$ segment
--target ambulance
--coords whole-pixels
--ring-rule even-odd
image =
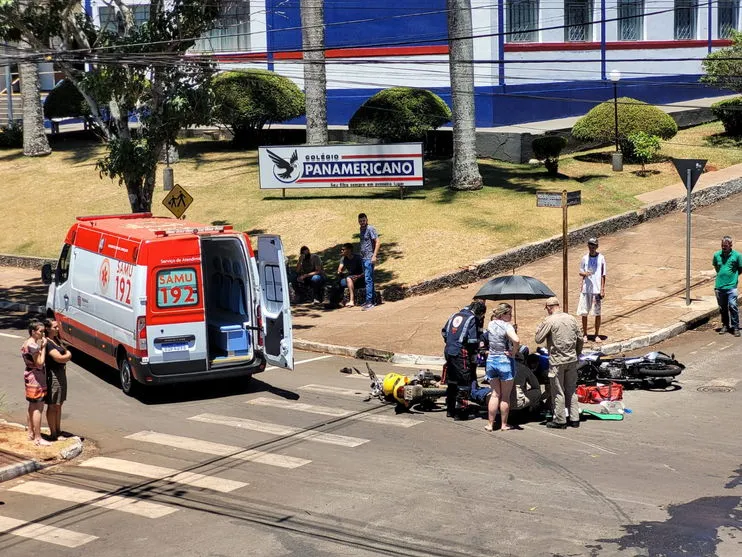
[[[50,285],[46,304],[47,315],[59,321],[62,339],[79,350],[117,369],[123,393],[132,394],[141,386],[237,376],[248,376],[263,371],[267,365],[293,369],[292,327],[287,275],[280,236],[258,235],[256,254],[247,234],[235,231],[229,225],[211,226],[171,218],[153,217],[151,213],[79,217],[68,231],[55,271],[47,264],[42,270],[42,279]]]

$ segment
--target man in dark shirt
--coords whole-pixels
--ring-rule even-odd
[[[345,243],[341,249],[341,259],[337,271],[338,277],[342,277],[339,284],[341,288],[348,288],[349,294],[349,300],[345,307],[353,307],[355,304],[355,292],[356,288],[362,287],[364,283],[364,276],[363,261],[359,255],[353,253],[353,245],[350,243]]]
[[[447,416],[460,419],[466,416],[456,416],[456,402],[459,395],[467,396],[472,380],[475,376],[476,370],[476,355],[479,339],[477,320],[487,311],[484,303],[480,301],[474,301],[470,305],[455,313],[449,318],[441,331],[445,344],[444,354],[447,368],[446,378],[447,388],[446,398]]]

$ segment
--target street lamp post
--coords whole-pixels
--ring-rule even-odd
[[[614,69],[609,74],[609,79],[613,82],[614,104],[614,119],[615,151],[612,155],[612,169],[615,171],[622,171],[623,167],[623,155],[620,151],[618,129],[618,114],[617,91],[617,84],[621,77],[620,71]]]

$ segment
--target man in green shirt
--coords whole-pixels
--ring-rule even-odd
[[[717,302],[719,306],[722,320],[722,326],[718,334],[732,333],[736,337],[740,337],[738,303],[738,289],[737,291],[739,273],[742,268],[742,257],[739,252],[732,249],[733,242],[731,236],[724,236],[721,241],[721,249],[713,255],[713,265],[716,271],[715,291]]]

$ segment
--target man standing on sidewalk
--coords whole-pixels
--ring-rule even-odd
[[[733,242],[731,237],[727,235],[721,239],[721,249],[714,254],[712,263],[716,271],[715,292],[718,305],[720,309],[722,324],[719,334],[730,332],[736,337],[740,336],[739,326],[738,297],[738,283],[739,273],[742,266],[742,257],[739,252],[732,249]]]
[[[374,307],[374,282],[373,277],[374,267],[376,263],[380,244],[377,231],[374,227],[368,224],[368,216],[364,213],[358,214],[358,222],[360,226],[360,251],[363,262],[364,276],[366,287],[366,299],[361,310],[368,310]]]
[[[599,333],[601,323],[602,301],[605,295],[606,263],[604,256],[598,252],[598,238],[590,238],[587,243],[589,252],[582,259],[580,264],[581,290],[577,312],[582,318],[582,328],[583,340],[587,340],[588,320],[588,314],[595,315],[595,340],[600,342]]]
[[[547,423],[547,427],[562,429],[567,428],[567,417],[566,408],[569,407],[569,426],[574,427],[579,427],[580,423],[579,407],[576,392],[578,355],[582,352],[583,344],[583,338],[575,318],[561,311],[559,301],[555,296],[547,299],[545,308],[549,314],[536,330],[535,340],[537,344],[546,343],[549,354],[549,377],[553,411],[553,420]]]

